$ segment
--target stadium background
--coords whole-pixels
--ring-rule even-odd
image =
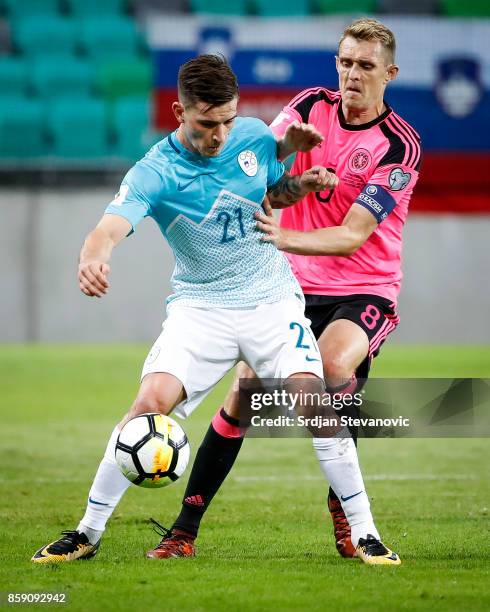
[[[216,499],[201,532],[198,563],[148,566],[141,553],[156,543],[146,519],[151,515],[168,525],[179,506],[186,478],[160,494],[131,488],[117,510],[96,562],[49,570],[28,563],[33,551],[64,528],[74,528],[108,433],[137,390],[139,368],[161,325],[173,260],[155,225],[147,221],[113,253],[110,293],[102,300],[89,300],[77,290],[76,269],[79,246],[113,196],[127,168],[170,128],[167,102],[173,95],[177,64],[199,52],[220,50],[228,55],[241,83],[243,112],[271,119],[290,95],[310,85],[336,85],[332,59],[341,30],[357,15],[376,14],[396,31],[401,77],[388,88],[387,99],[422,135],[425,159],[405,231],[404,281],[400,302],[401,324],[376,362],[373,375],[389,377],[490,377],[489,282],[490,168],[490,6],[486,0],[315,0],[140,0],[0,0],[0,398],[1,426],[0,591],[68,591],[72,610],[190,609],[194,610],[319,609],[489,609],[488,570],[489,523],[488,439],[361,440],[359,449],[376,518],[387,542],[400,552],[404,563],[397,573],[374,574],[336,556],[323,498],[324,486],[308,440],[248,440],[232,474]],[[194,451],[229,382],[225,379],[185,425]]]
[[[116,251],[113,261],[110,293],[103,301],[86,300],[75,283],[75,266],[80,244],[118,188],[124,173],[162,133],[175,127],[168,105],[175,96],[175,76],[180,63],[202,51],[221,51],[229,57],[241,83],[241,111],[270,121],[285,102],[300,89],[320,84],[335,87],[334,53],[339,34],[354,16],[372,11],[385,13],[383,19],[397,33],[400,76],[387,90],[387,101],[421,133],[424,155],[422,173],[411,207],[404,248],[404,283],[399,304],[402,323],[392,342],[490,343],[490,327],[486,320],[490,298],[488,248],[490,200],[490,21],[484,14],[489,4],[480,0],[466,2],[423,0],[407,3],[390,0],[357,0],[347,3],[332,2],[239,0],[145,1],[128,3],[124,0],[2,0],[0,77],[0,218],[3,231],[0,246],[0,270],[4,288],[0,308],[0,341],[151,341],[161,323],[173,261],[155,226],[148,221]],[[408,4],[419,15],[406,14]],[[337,14],[348,8],[352,14]]]

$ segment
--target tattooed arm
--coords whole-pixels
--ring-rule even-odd
[[[319,192],[335,188],[338,183],[338,178],[335,174],[328,172],[323,166],[314,166],[302,174],[291,176],[286,172],[281,178],[268,192],[269,201],[272,208],[284,208],[292,205],[305,196],[308,192]]]

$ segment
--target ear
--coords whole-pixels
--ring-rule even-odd
[[[385,82],[387,83],[390,81],[394,80],[397,76],[399,71],[399,67],[397,65],[391,64],[393,65],[388,66],[386,73]]]
[[[337,72],[339,75],[339,56],[336,55],[335,57],[336,67]]]
[[[184,123],[184,108],[183,104],[177,101],[176,101],[172,103],[172,110],[177,120],[180,124]]]

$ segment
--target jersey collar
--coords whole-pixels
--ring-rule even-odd
[[[198,154],[191,151],[182,145],[177,136],[177,130],[176,130],[168,135],[168,141],[170,145],[174,150],[178,154],[187,159],[194,161],[204,161],[205,159],[204,157]]]
[[[338,112],[337,112],[340,125],[343,129],[351,131],[357,131],[366,130],[384,121],[392,112],[392,110],[388,103],[384,100],[384,105],[386,106],[386,110],[380,115],[371,121],[367,123],[356,125],[348,124],[345,120],[342,108],[341,101],[338,105]]]

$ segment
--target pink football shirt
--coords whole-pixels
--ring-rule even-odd
[[[420,162],[420,138],[413,128],[390,108],[373,121],[362,125],[347,125],[342,112],[340,93],[323,88],[313,88],[300,92],[270,125],[276,135],[282,136],[290,123],[297,121],[314,124],[324,137],[324,141],[308,153],[298,153],[292,168],[292,174],[299,174],[314,165],[323,165],[339,176],[339,186],[334,190],[318,193],[311,193],[298,203],[282,211],[281,226],[307,232],[315,229],[340,225],[354,202],[363,206],[375,216],[379,225],[365,243],[353,254],[347,257],[286,254],[305,294],[337,296],[356,294],[370,294],[382,296],[396,304],[401,282],[401,259],[402,231],[408,210],[409,201],[418,177]]]

